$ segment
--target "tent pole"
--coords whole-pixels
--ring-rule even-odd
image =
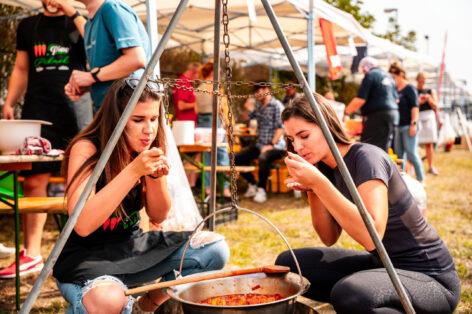
[[[302,87],[305,95],[311,105],[320,124],[321,129],[333,155],[343,178],[357,207],[362,218],[373,241],[380,257],[400,298],[401,302],[407,314],[415,313],[410,300],[401,282],[381,241],[373,224],[372,220],[365,207],[341,155],[337,147],[333,137],[329,130],[326,122],[317,104],[312,91],[308,85],[303,73],[283,32],[271,5],[268,0],[261,0],[267,14],[281,43],[298,80]]]
[[[159,42],[158,24],[157,7],[156,0],[146,0],[146,24],[148,36],[149,36],[151,51],[155,51]],[[159,78],[160,76],[160,65],[159,59],[153,72],[154,73],[154,77]]]
[[[20,314],[29,314],[44,282],[50,274],[55,263],[74,227],[86,202],[105,166],[125,127],[127,122],[133,111],[153,71],[156,66],[163,51],[185,8],[189,0],[181,0],[162,38],[152,56],[150,61],[143,74],[120,118],[94,169],[72,212],[44,266],[25,302],[20,310]]]
[[[309,0],[309,11],[307,25],[307,42],[308,64],[308,83],[312,91],[316,90],[315,70],[316,71],[315,67],[314,50],[315,45],[314,42],[314,21],[315,17],[314,8],[314,0]]]
[[[219,108],[219,99],[218,95],[219,89],[220,65],[220,43],[221,35],[220,37],[221,19],[221,0],[215,0],[214,23],[214,45],[213,56],[214,60],[213,79],[213,91],[212,114],[212,125],[211,123],[212,131],[211,153],[210,192],[210,210],[209,214],[212,215],[216,210],[216,175],[217,153],[217,124]],[[209,230],[213,231],[215,227],[215,215],[209,220]]]

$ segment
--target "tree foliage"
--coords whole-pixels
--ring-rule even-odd
[[[375,21],[375,17],[369,13],[365,12],[362,12],[362,8],[363,2],[362,0],[325,0],[327,3],[332,5],[339,9],[349,13],[364,27],[368,29],[372,28]]]
[[[389,20],[389,28],[390,30],[383,34],[375,34],[378,36],[386,39],[396,44],[403,46],[408,49],[415,51],[417,50],[416,45],[417,36],[415,31],[408,31],[404,36],[396,18],[390,17]]]
[[[19,20],[14,18],[23,11],[19,8],[6,5],[0,4],[0,77],[0,102],[2,102],[5,96],[5,92],[8,78],[10,75],[15,60],[16,34],[16,30]]]
[[[375,17],[367,12],[362,11],[363,0],[324,0],[328,3],[350,14],[364,27],[371,30],[375,22]],[[408,49],[416,51],[416,41],[417,39],[415,31],[408,31],[404,36],[396,18],[390,17],[389,20],[389,30],[384,33],[376,34],[378,36],[389,40],[396,44],[403,46]]]

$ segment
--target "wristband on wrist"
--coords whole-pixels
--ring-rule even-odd
[[[98,73],[100,72],[101,68],[97,67],[95,68],[93,68],[90,72],[92,76],[96,83],[97,82],[101,82],[101,81],[98,77]]]
[[[69,17],[73,20],[74,20],[78,17],[82,15],[80,13],[77,9],[76,12],[71,16]]]

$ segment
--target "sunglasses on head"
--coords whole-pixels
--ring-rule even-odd
[[[149,80],[148,82],[147,80],[146,87],[150,90],[155,93],[160,93],[161,91],[161,89],[158,83]],[[137,86],[140,80],[141,79],[133,78],[129,78],[125,79],[125,81],[128,86],[129,87],[134,90]]]

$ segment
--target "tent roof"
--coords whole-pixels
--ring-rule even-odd
[[[256,19],[251,21],[249,17],[247,0],[229,0],[229,24],[232,50],[256,49],[268,52],[281,47],[268,18],[260,2],[256,1],[254,5],[256,14]],[[190,0],[188,6],[184,12],[174,32],[172,37],[179,45],[186,46],[194,50],[208,55],[213,52],[213,31],[214,5],[213,1],[203,0]],[[309,0],[273,0],[271,3],[282,27],[293,49],[296,50],[307,46],[307,19],[309,8]],[[365,31],[352,16],[322,1],[318,0],[315,3],[315,17],[330,20],[333,24],[334,33],[338,45],[346,45],[351,35],[356,43],[365,43],[367,35]],[[174,0],[156,2],[158,16],[159,32],[163,32],[169,23],[179,2]],[[0,0],[1,3],[23,7],[32,12],[41,10],[41,0]],[[134,9],[141,18],[145,21],[146,11],[145,0],[124,0]],[[323,43],[318,23],[315,23],[315,43]],[[83,10],[83,4],[74,1],[74,6]]]
[[[232,50],[245,50],[250,49],[270,53],[281,47],[276,34],[261,4],[255,4],[256,20],[250,20],[246,1],[234,0],[229,2],[229,26]],[[212,1],[205,1],[191,0],[189,6],[182,16],[173,36],[177,42],[194,50],[208,55],[213,52],[213,4],[208,4]],[[281,25],[293,49],[297,50],[307,46],[307,26],[308,0],[275,0],[271,2]],[[354,40],[359,43],[363,43],[366,36],[359,25],[352,17],[322,1],[316,1],[315,16],[325,18],[333,22],[335,36],[338,44],[347,44],[349,36],[353,36]],[[159,31],[162,32],[168,24],[175,10],[175,4],[172,0],[166,4],[158,5],[158,17]],[[322,43],[321,33],[316,25],[315,30],[315,43]]]

